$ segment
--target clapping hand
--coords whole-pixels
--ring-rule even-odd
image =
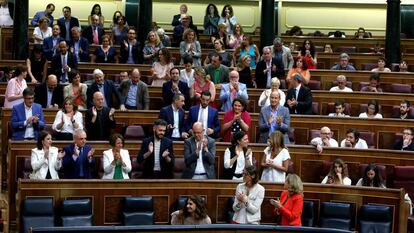
[[[162,154],[162,157],[165,158],[170,154],[167,148]]]
[[[88,159],[92,159],[93,155],[95,151],[95,150],[93,147],[88,153],[87,155]]]
[[[154,149],[154,145],[153,142],[150,142],[148,146],[148,153],[149,151],[152,155]]]

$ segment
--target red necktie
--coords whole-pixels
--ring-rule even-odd
[[[96,27],[93,31],[94,36],[93,41],[94,39],[94,44],[98,45],[99,43],[98,35]]]

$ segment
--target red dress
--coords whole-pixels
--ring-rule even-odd
[[[201,95],[202,92],[206,90],[209,90],[211,84],[211,80],[210,82],[209,80],[205,82],[204,86],[200,86],[198,82],[196,80],[193,84],[194,93],[197,93]],[[200,98],[196,99],[197,98],[194,98],[193,105],[199,105],[201,101],[200,102]],[[209,106],[217,109],[216,104],[213,100],[212,102],[210,102]]]
[[[223,137],[223,141],[226,142],[230,142],[231,140],[231,136],[234,129],[234,125],[233,125],[225,131]],[[251,118],[248,112],[246,111],[245,111],[241,113],[241,118],[249,127],[250,129],[251,122]],[[223,123],[224,124],[231,121],[234,117],[234,111],[232,110],[230,110],[226,112],[224,116]]]
[[[281,225],[284,226],[301,226],[301,218],[303,207],[303,196],[300,194],[294,194],[293,196],[289,197],[287,189],[281,193],[280,202],[282,205],[279,209],[275,208],[274,211],[275,215],[277,215],[281,214]]]
[[[307,69],[317,69],[316,65],[314,65],[313,66],[312,61],[310,56],[305,56],[307,55],[303,56],[302,55],[302,59],[306,62],[307,66]]]

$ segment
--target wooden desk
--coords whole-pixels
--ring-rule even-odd
[[[117,225],[121,223],[122,199],[127,196],[135,196],[150,195],[154,198],[155,224],[168,224],[175,201],[181,195],[185,196],[195,194],[203,196],[206,200],[208,213],[213,223],[224,223],[226,219],[228,197],[234,197],[234,191],[237,183],[230,181],[207,180],[195,182],[191,180],[159,180],[155,182],[151,180],[114,181],[90,180],[42,181],[19,180],[19,199],[18,208],[22,207],[22,200],[29,196],[35,196],[52,197],[57,208],[64,199],[73,198],[91,198],[94,216],[94,225]],[[304,184],[305,199],[314,200],[319,207],[321,202],[338,201],[347,202],[352,204],[353,223],[356,223],[357,212],[361,205],[368,204],[388,205],[393,207],[393,231],[402,233],[406,231],[407,223],[407,213],[403,197],[403,191],[394,189],[380,189],[322,185],[318,184]],[[279,195],[283,188],[283,184],[262,183],[266,189],[265,198],[261,207],[262,224],[274,224],[273,208],[268,200]]]

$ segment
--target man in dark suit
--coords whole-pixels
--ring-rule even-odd
[[[414,139],[413,133],[414,135],[414,129],[412,128],[404,128],[403,132],[403,136],[402,140],[398,140],[394,145],[394,150],[395,150],[414,151],[414,144],[413,137]]]
[[[297,74],[294,74],[291,82],[292,88],[288,89],[288,93],[286,98],[285,107],[289,108],[290,114],[297,114],[312,115],[312,95],[311,90],[307,87],[302,85],[304,78],[299,73],[295,73]]]
[[[188,8],[186,4],[182,4],[180,7],[180,14],[174,15],[173,18],[172,22],[172,26],[175,26],[173,27],[180,25],[182,23],[182,19],[184,15],[187,15]],[[190,19],[189,22],[191,26],[193,24],[192,17],[192,16],[188,15],[189,19]]]
[[[59,47],[60,53],[56,54],[52,59],[51,64],[51,69],[53,74],[59,79],[59,83],[63,84],[68,82],[68,76],[69,72],[73,69],[77,69],[78,63],[77,64],[77,59],[68,51],[68,47],[66,41],[63,40],[59,42]]]
[[[92,107],[93,105],[93,97],[95,92],[99,92],[103,93],[104,97],[104,101],[103,105],[109,108],[118,108],[119,104],[122,104],[122,98],[118,90],[114,84],[111,80],[105,80],[105,76],[101,69],[96,69],[93,71],[93,75],[95,79],[95,82],[88,87],[87,92],[87,101],[88,108]],[[114,103],[112,99],[112,98],[114,94],[117,101],[117,103]],[[121,106],[121,109],[125,110],[124,106]]]
[[[184,156],[186,167],[183,173],[182,178],[187,179],[214,179],[216,178],[214,163],[215,165],[215,155],[216,153],[215,140],[205,135],[203,126],[201,122],[194,123],[192,128],[193,132],[193,136],[185,140],[184,145]]]
[[[63,40],[64,40],[60,35],[60,29],[59,25],[55,24],[52,28],[52,36],[48,37],[45,38],[43,42],[43,53],[47,60],[51,61],[53,56],[54,56],[57,54],[59,54],[59,42]]]
[[[35,99],[34,101],[42,106],[42,108],[58,108],[62,107],[63,99],[63,88],[62,86],[57,84],[57,77],[54,75],[50,75],[46,78],[45,82],[35,87],[35,93],[38,93],[35,95]]]
[[[185,98],[183,94],[178,93],[173,96],[172,104],[162,108],[160,111],[159,118],[165,120],[167,123],[167,131],[165,135],[167,137],[174,140],[182,140],[187,138],[189,134],[184,131],[185,127],[184,115],[185,113],[182,107],[184,106]]]
[[[143,57],[142,48],[140,42],[136,40],[136,30],[132,27],[131,26],[128,30],[127,38],[120,46],[120,53],[121,57],[120,59],[120,63],[133,64],[142,64],[143,62]]]
[[[45,127],[45,121],[44,116],[41,105],[34,103],[34,96],[35,94],[33,90],[27,87],[23,92],[24,103],[18,104],[13,106],[11,120],[12,132],[13,130],[12,137],[13,140],[35,140],[38,138],[40,131]]]
[[[413,117],[410,113],[410,101],[406,100],[402,100],[400,103],[399,111],[397,113],[393,113],[392,118],[405,119],[413,119]]]
[[[116,123],[115,122],[114,115],[115,109],[106,107],[103,105],[104,99],[102,92],[94,92],[93,98],[94,106],[90,108],[86,111],[85,118],[85,124],[87,133],[90,140],[105,140],[105,141],[109,140],[109,136],[111,135],[111,129],[115,128]]]
[[[229,81],[229,68],[226,66],[221,64],[222,58],[218,53],[213,53],[211,56],[211,60],[210,64],[209,64],[204,67],[206,74],[210,75],[211,79],[215,84],[228,83]],[[218,70],[218,72],[214,71]]]
[[[149,106],[150,102],[149,94],[147,84],[140,80],[141,76],[140,72],[138,68],[134,68],[131,73],[130,79],[125,80],[121,82],[119,89],[120,94],[122,98],[120,109],[122,111],[127,109],[138,110],[149,110]]]
[[[257,83],[257,88],[270,88],[271,86],[271,80],[273,77],[277,77],[280,79],[285,75],[284,68],[282,60],[279,60],[272,57],[271,49],[268,47],[264,47],[263,50],[263,60],[259,61],[259,62],[256,67],[255,75],[256,85]]]
[[[63,14],[63,17],[58,19],[57,22],[58,26],[59,25],[61,33],[61,35],[66,41],[70,41],[72,40],[71,35],[71,29],[76,26],[78,27],[80,26],[79,21],[76,17],[72,17],[71,14],[71,9],[69,6],[65,6],[62,10]]]
[[[62,162],[62,167],[64,174],[64,179],[87,179],[94,178],[92,174],[95,166],[94,150],[91,146],[86,144],[86,140],[87,136],[85,131],[83,129],[79,129],[74,132],[74,143],[64,147],[64,153],[65,155]]]
[[[77,58],[77,62],[88,62],[89,60],[89,44],[86,38],[82,37],[81,36],[81,31],[80,27],[73,27],[71,30],[72,36],[72,40],[70,43],[70,52]]]
[[[210,106],[209,105],[211,101],[211,94],[209,90],[206,90],[201,93],[200,101],[202,102],[198,105],[192,106],[189,111],[186,123],[186,131],[192,133],[191,129],[194,123],[198,121],[202,123],[205,129],[205,134],[211,137],[215,138],[219,136],[220,132],[220,125],[218,113],[217,109]]]
[[[169,179],[174,178],[173,175],[174,160],[173,145],[172,141],[164,136],[166,132],[167,126],[167,122],[161,119],[157,119],[154,123],[153,129],[154,135],[148,138],[144,139],[142,144],[141,149],[137,157],[137,163],[143,163],[143,178],[156,179]]]
[[[193,29],[198,39],[199,36],[198,35],[197,27],[193,24],[190,23],[190,16],[186,14],[183,14],[181,17],[181,23],[174,27],[173,36],[174,40],[179,43],[180,42],[183,40],[183,33],[188,29]]]
[[[98,45],[102,44],[102,37],[105,33],[104,29],[99,25],[99,16],[97,15],[92,15],[91,20],[92,20],[92,24],[85,28],[83,32],[83,37],[84,37],[88,40],[89,44]]]
[[[189,96],[189,89],[187,83],[183,82],[179,80],[180,76],[180,72],[178,68],[175,67],[170,70],[170,74],[171,80],[164,83],[162,89],[162,94],[165,106],[166,106],[172,102],[174,95],[179,93],[183,95],[185,99],[185,104],[183,108],[186,110],[188,110],[190,106],[189,101],[190,97]]]

